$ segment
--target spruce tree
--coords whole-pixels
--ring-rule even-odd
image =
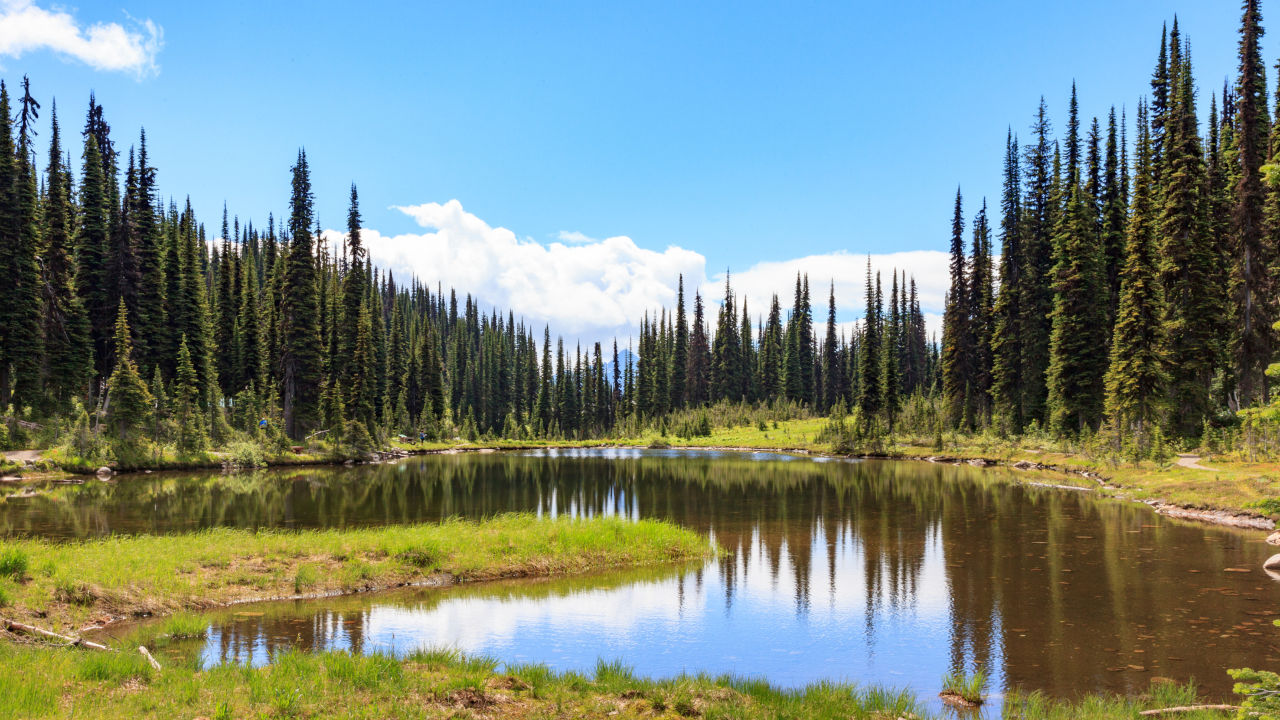
[[[1118,134],[1115,107],[1109,111],[1101,194],[1097,199],[1101,206],[1102,220],[1102,248],[1105,278],[1108,291],[1108,310],[1106,326],[1110,328],[1114,324],[1119,298],[1121,269],[1125,262],[1125,241],[1126,235],[1128,191],[1121,175],[1120,142]]]
[[[961,193],[957,190],[953,214],[950,250],[950,286],[944,311],[942,357],[943,405],[948,425],[955,428],[968,421],[967,400],[973,379],[974,348],[972,343],[971,310],[968,306],[971,298],[968,286]]]
[[[113,347],[113,355],[115,359],[115,368],[108,381],[107,390],[108,396],[106,405],[109,424],[116,438],[124,443],[132,443],[140,439],[134,432],[146,426],[149,419],[154,401],[132,358],[132,340],[126,308],[122,299],[118,305]]]
[[[155,193],[156,168],[150,166],[146,142],[146,134],[144,129],[140,134],[136,181],[131,195],[127,197],[130,241],[136,254],[139,279],[136,289],[137,297],[137,312],[134,318],[133,329],[139,341],[135,349],[139,366],[145,372],[162,365],[172,366],[172,361],[165,363],[166,358],[172,358],[177,349],[176,343],[169,342],[171,330],[165,311],[165,270],[163,262],[164,244],[160,228]],[[228,337],[228,342],[219,346],[230,348],[234,346]],[[229,355],[234,356],[229,353],[221,353],[220,357]]]
[[[359,321],[361,309],[367,294],[367,278],[365,273],[366,253],[362,244],[361,223],[357,190],[354,182],[351,187],[349,208],[347,220],[346,254],[346,269],[343,278],[341,305],[337,337],[338,353],[335,359],[335,374],[349,385],[354,368],[350,365],[359,331]]]
[[[88,317],[75,289],[71,218],[73,209],[62,156],[56,106],[52,108],[49,159],[46,175],[48,182],[44,212],[42,265],[43,309],[43,333],[45,340],[44,372],[46,389],[50,402],[47,409],[53,413],[67,412],[71,399],[77,396],[86,397],[92,364]]]
[[[1280,221],[1280,212],[1267,219],[1265,212],[1268,192],[1262,166],[1280,160],[1280,144],[1270,153],[1268,147],[1271,122],[1268,114],[1265,69],[1260,50],[1260,40],[1263,34],[1259,0],[1244,0],[1239,45],[1239,73],[1236,86],[1234,139],[1237,152],[1237,178],[1232,216],[1234,240],[1232,251],[1238,259],[1234,264],[1234,303],[1239,325],[1239,339],[1235,353],[1241,406],[1268,400],[1265,370],[1273,352],[1274,292],[1272,282],[1272,268],[1276,261],[1275,244]],[[1272,180],[1270,191],[1273,198],[1280,192],[1280,180]]]
[[[893,432],[896,418],[900,405],[900,379],[897,349],[900,332],[897,274],[895,269],[891,290],[888,318],[884,326],[882,349],[880,361],[881,394],[889,433]]]
[[[726,275],[725,298],[718,314],[718,321],[712,349],[711,396],[712,401],[728,400],[736,402],[741,400],[741,374],[742,370],[739,328],[734,297]]]
[[[110,239],[110,208],[109,191],[97,139],[93,133],[86,131],[80,187],[79,227],[76,237],[76,289],[86,308],[92,342],[92,352],[96,373],[99,378],[105,378],[111,369],[108,363],[111,335],[108,331],[114,309],[110,304],[109,282],[106,273]],[[0,158],[0,168],[5,161]]]
[[[772,297],[769,314],[760,339],[759,360],[759,383],[760,391],[767,400],[785,397],[784,358],[784,338],[779,298],[776,293]]]
[[[29,80],[24,77],[16,148],[10,145],[7,95],[0,98],[0,109],[5,115],[2,126],[5,137],[0,142],[0,153],[16,159],[12,166],[0,167],[0,193],[4,193],[0,214],[9,227],[0,235],[0,270],[8,287],[0,307],[0,325],[4,347],[0,355],[0,411],[10,402],[19,413],[27,407],[39,408],[42,398],[43,334],[42,311],[43,307],[38,260],[41,242],[36,171],[33,162],[32,141],[39,105],[30,94]],[[12,395],[8,394],[12,380]]]
[[[1165,125],[1165,167],[1162,175],[1164,194],[1159,223],[1161,254],[1160,277],[1166,300],[1166,330],[1169,344],[1170,388],[1174,405],[1179,410],[1173,418],[1172,429],[1182,437],[1198,435],[1209,412],[1209,394],[1219,339],[1212,290],[1209,286],[1214,262],[1212,242],[1206,230],[1204,215],[1204,165],[1195,111],[1193,82],[1189,59],[1171,72],[1171,97]]]
[[[711,355],[705,320],[703,303],[700,292],[695,292],[694,313],[693,325],[690,338],[688,364],[686,374],[686,392],[688,404],[697,407],[705,405],[710,397],[711,367]]]
[[[689,352],[688,348],[689,338],[689,330],[685,310],[683,278],[682,274],[678,278],[674,346],[671,362],[670,405],[674,410],[684,406],[686,395],[686,376]]]
[[[1105,278],[1098,238],[1095,233],[1087,190],[1076,181],[1068,187],[1067,205],[1059,223],[1059,230],[1055,239],[1057,261],[1053,274],[1054,303],[1049,367],[1047,379],[1050,425],[1058,432],[1074,433],[1096,425],[1101,415],[1103,400],[1103,378],[1106,368],[1106,357],[1098,350],[1106,344],[1106,305],[1099,300],[1106,297]]]
[[[1159,422],[1161,409],[1164,405],[1166,384],[1164,320],[1166,309],[1157,271],[1156,211],[1154,205],[1151,147],[1145,105],[1140,104],[1138,111],[1138,133],[1132,207],[1129,216],[1125,261],[1121,275],[1121,294],[1106,377],[1106,413],[1120,432],[1144,435]]]
[[[196,370],[184,335],[179,344],[173,388],[173,416],[177,426],[177,448],[180,454],[189,454],[203,450],[207,441],[199,403],[200,392]]]
[[[841,391],[844,386],[843,369],[839,349],[837,333],[836,306],[834,294],[834,281],[832,281],[829,292],[828,313],[825,338],[823,346],[822,359],[824,396],[822,400],[821,409],[826,411],[835,406],[841,399]]]
[[[1005,432],[1021,432],[1023,422],[1021,377],[1022,361],[1022,317],[1019,301],[1027,294],[1022,286],[1025,282],[1021,272],[1026,262],[1021,241],[1022,228],[1018,144],[1010,129],[1007,133],[1001,208],[1001,234],[1000,287],[994,302],[991,348],[992,360],[991,390],[993,414],[1000,429]]]
[[[1023,251],[1020,282],[1021,294],[1018,305],[1021,336],[1021,367],[1019,373],[1021,393],[1021,414],[1023,423],[1045,423],[1046,375],[1049,363],[1049,351],[1053,297],[1052,287],[1053,247],[1052,236],[1056,221],[1056,211],[1053,194],[1057,174],[1054,168],[1054,155],[1049,142],[1050,125],[1045,103],[1042,97],[1033,127],[1034,143],[1026,147],[1022,164],[1025,194],[1021,207],[1022,228],[1020,234]]]
[[[883,386],[880,379],[881,359],[881,325],[880,307],[877,301],[877,294],[873,281],[870,257],[868,257],[867,264],[865,296],[865,309],[858,363],[859,375],[858,398],[858,406],[862,413],[864,422],[869,422],[877,416],[883,406],[882,401]]]
[[[305,152],[299,151],[293,174],[289,227],[290,243],[285,265],[280,302],[280,370],[282,403],[286,434],[295,439],[302,439],[319,421],[318,395],[320,390],[322,364],[316,293],[316,268],[312,250],[313,199]]]

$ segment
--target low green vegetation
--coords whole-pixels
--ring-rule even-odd
[[[979,669],[971,674],[960,671],[947,672],[942,679],[942,695],[958,698],[968,704],[973,706],[982,705],[984,698],[984,694],[988,680],[984,671]]]
[[[278,652],[267,666],[225,665],[203,668],[194,660],[173,661],[161,652],[164,667],[156,672],[132,646],[114,653],[0,643],[0,717],[87,717],[104,718],[171,717],[241,718],[250,717],[474,718],[481,717],[528,718],[919,718],[942,717],[909,691],[839,682],[820,682],[794,690],[775,687],[763,679],[728,676],[686,675],[660,680],[639,677],[623,663],[600,661],[593,672],[557,672],[542,664],[502,664],[494,658],[468,656],[450,648],[425,648],[400,658],[379,654]],[[1129,697],[1095,696],[1073,701],[1055,700],[1038,693],[1009,695],[1005,700],[1005,716],[1033,720],[1132,720],[1140,710],[1196,704],[1196,691],[1192,686],[1156,682],[1147,692]],[[1221,712],[1203,711],[1178,715],[1195,720],[1224,717]],[[57,678],[57,682],[29,682],[32,677]]]
[[[298,531],[258,531],[214,529],[184,535],[113,537],[70,543],[23,539],[6,542],[5,555],[14,571],[4,582],[2,616],[50,628],[75,628],[95,619],[176,613],[254,599],[371,589],[421,582],[438,573],[458,581],[569,573],[701,558],[713,552],[705,540],[692,532],[658,521],[629,522],[621,519],[540,520],[528,515],[506,515],[477,522],[454,520],[445,523],[346,530]],[[198,623],[175,616],[170,634],[191,634]]]

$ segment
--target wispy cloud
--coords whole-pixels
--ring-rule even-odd
[[[598,239],[590,237],[579,231],[561,231],[557,234],[557,238],[562,242],[570,244],[583,244],[599,242]]]
[[[396,207],[428,232],[387,236],[367,227],[361,235],[375,265],[392,270],[399,279],[413,276],[433,286],[437,283],[471,294],[485,307],[509,308],[536,328],[545,323],[568,339],[589,341],[634,335],[645,312],[674,307],[678,278],[683,274],[690,311],[694,289],[701,290],[711,314],[722,296],[724,276],[707,277],[705,257],[698,252],[674,246],[659,250],[641,247],[627,236],[596,239],[577,232],[560,232],[557,241],[542,243],[488,223],[464,209],[459,201]],[[840,252],[756,264],[731,276],[737,298],[748,298],[752,317],[767,313],[770,297],[776,291],[785,310],[790,308],[796,272],[809,273],[815,322],[825,323],[828,283],[834,279],[839,320],[846,331],[862,313],[867,256]],[[935,328],[948,282],[948,254],[928,250],[871,255],[872,269],[882,271],[886,295],[892,269],[905,270],[915,277],[929,327]],[[341,241],[343,232],[327,229],[325,239],[333,244]],[[714,326],[714,313],[707,320]]]
[[[26,53],[47,50],[78,61],[99,70],[132,72],[139,77],[158,72],[156,58],[163,44],[163,29],[151,20],[130,20],[130,28],[115,22],[101,22],[85,25],[69,12],[60,9],[48,10],[37,6],[30,0],[1,0],[0,5],[0,56],[19,58]]]

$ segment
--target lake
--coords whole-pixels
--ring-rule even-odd
[[[947,670],[985,668],[994,693],[1015,686],[1065,697],[1096,691],[1138,692],[1155,677],[1196,680],[1207,694],[1226,699],[1232,685],[1223,668],[1280,665],[1280,632],[1269,624],[1280,606],[1280,586],[1260,566],[1272,551],[1259,533],[1189,524],[1160,517],[1141,504],[1096,499],[1092,493],[1019,484],[1013,470],[900,461],[850,461],[761,453],[606,449],[425,456],[379,465],[231,473],[133,475],[74,486],[42,486],[33,498],[7,487],[0,496],[0,534],[72,539],[112,533],[175,533],[206,527],[342,527],[475,518],[516,511],[548,516],[661,518],[706,534],[729,552],[719,559],[687,566],[648,568],[579,577],[396,591],[322,600],[246,605],[215,614],[207,640],[170,646],[165,652],[198,653],[208,662],[265,662],[275,647],[408,651],[426,645],[448,645],[508,662],[544,662],[557,669],[593,670],[598,659],[621,660],[643,675],[666,676],[688,671],[763,676],[784,687],[837,678],[911,688],[930,701]]]

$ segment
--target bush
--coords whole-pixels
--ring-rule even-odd
[[[1273,672],[1243,668],[1228,670],[1228,674],[1237,681],[1232,691],[1245,697],[1238,715],[1241,718],[1257,718],[1257,720],[1280,720],[1280,675]],[[1280,626],[1280,619],[1273,624]]]
[[[365,424],[362,422],[354,420],[349,420],[346,424],[344,431],[345,444],[355,452],[361,454],[370,452],[375,449],[375,444]]]
[[[233,443],[227,447],[227,462],[234,466],[244,468],[263,467],[267,465],[265,454],[261,445],[254,441],[241,441]]]

